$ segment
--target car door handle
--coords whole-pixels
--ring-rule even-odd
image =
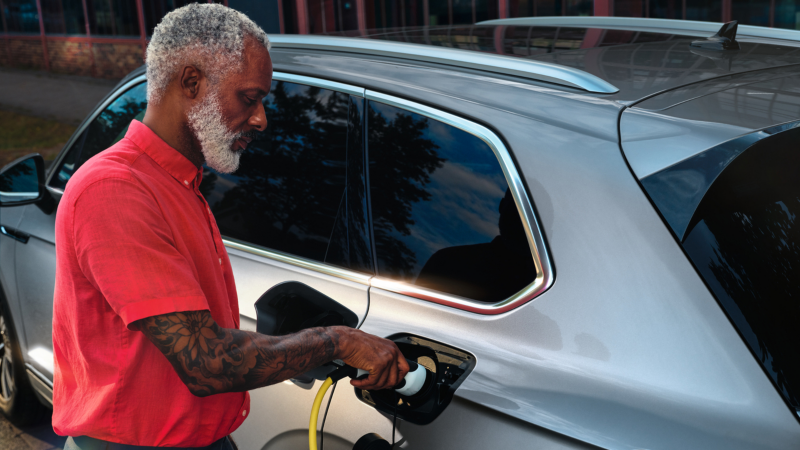
[[[30,236],[24,233],[14,229],[4,226],[0,226],[0,233],[11,238],[16,240],[24,244],[28,242]]]

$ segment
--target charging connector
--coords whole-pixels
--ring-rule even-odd
[[[394,389],[400,395],[408,397],[412,396],[420,392],[426,384],[426,380],[432,381],[432,374],[423,366],[413,361],[407,360],[410,370]],[[364,375],[369,375],[368,371],[362,369],[358,369],[355,379],[361,379]]]
[[[319,412],[321,404],[326,392],[334,382],[346,377],[358,379],[370,375],[368,371],[361,369],[357,369],[344,365],[330,373],[328,378],[324,382],[318,392],[313,403],[309,425],[309,448],[312,450],[317,450],[317,435],[316,430]],[[433,382],[433,374],[423,366],[413,361],[407,360],[410,369],[404,378],[394,389],[400,395],[406,397],[411,397],[419,393],[429,384]]]

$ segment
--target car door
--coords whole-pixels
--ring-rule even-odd
[[[441,111],[391,96],[367,91],[367,133],[369,189],[377,275],[371,280],[369,313],[361,329],[383,337],[409,336],[430,340],[452,350],[451,355],[463,352],[477,359],[478,365],[460,385],[505,409],[514,402],[491,394],[492,382],[483,378],[481,362],[496,358],[503,348],[495,342],[503,329],[497,330],[496,318],[521,313],[517,308],[545,290],[551,282],[552,274],[530,203],[504,143],[487,128]],[[400,420],[394,431],[391,411],[378,412],[358,400],[347,387],[335,393],[326,427],[326,448],[347,449],[362,435],[374,431],[391,442],[393,432],[403,448],[580,448],[546,433],[531,433],[513,419],[456,397],[434,422],[421,426]],[[437,376],[446,379],[440,358]]]
[[[53,299],[55,278],[55,223],[56,213],[32,204],[24,207],[21,221],[16,228],[29,237],[26,243],[19,241],[15,253],[16,279],[25,337],[27,344],[26,357],[33,372],[51,386],[53,377],[52,326]],[[51,194],[58,200],[72,174],[87,160],[124,137],[131,119],[143,117],[146,104],[146,84],[142,75],[125,84],[103,102],[93,113],[83,127],[74,137],[54,164],[54,168],[49,175],[47,187]]]
[[[200,189],[210,206],[227,248],[236,281],[242,329],[256,330],[254,302],[268,289],[286,281],[300,281],[320,291],[356,313],[360,323],[367,314],[369,281],[373,265],[367,225],[365,166],[362,138],[363,89],[323,80],[275,72],[271,91],[264,101],[268,124],[267,129],[251,142],[241,158],[239,169],[232,174],[222,174],[206,168]],[[313,383],[294,381],[251,391],[251,416],[234,434],[240,448],[260,448],[297,437],[297,445],[307,445],[308,408],[314,397]]]

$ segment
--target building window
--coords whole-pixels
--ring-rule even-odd
[[[307,3],[309,13],[310,31],[313,34],[329,34],[358,29],[358,15],[357,6],[355,0],[309,0]]]
[[[64,34],[71,35],[78,34],[85,35],[86,31],[82,0],[41,0],[41,4],[45,31],[48,34]]]
[[[167,13],[176,9],[184,6],[190,2],[187,0],[142,0],[143,9],[146,32],[148,37],[152,36],[154,29]]]
[[[770,27],[797,29],[798,27],[798,13],[800,9],[795,1],[777,0],[733,0],[731,4],[732,13],[731,18],[739,21],[740,24]]]
[[[40,33],[39,22],[39,18],[35,0],[3,0],[3,12],[8,32],[15,33]]]
[[[120,36],[140,36],[137,10],[135,0],[86,0],[89,13],[91,35]]]

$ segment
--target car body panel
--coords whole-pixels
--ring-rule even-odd
[[[17,299],[16,268],[14,264],[14,255],[18,241],[5,235],[0,233],[0,271],[0,288],[12,315],[16,317],[21,317],[21,313],[19,309],[19,303]],[[17,206],[15,207],[5,207],[0,210],[0,226],[10,227],[16,229],[22,217],[23,210],[26,206]]]
[[[785,448],[800,439],[800,427],[689,263],[629,171],[613,137],[617,109],[612,102],[559,95],[540,88],[522,89],[512,83],[515,101],[502,110],[495,104],[510,102],[502,88],[482,89],[486,84],[481,77],[413,75],[411,67],[353,57],[347,63],[353,73],[323,56],[275,55],[276,69],[316,76],[346,77],[354,85],[369,76],[369,89],[390,93],[480,120],[504,138],[529,189],[558,274],[553,287],[526,306],[496,317],[477,316],[372,288],[370,311],[362,329],[383,336],[406,331],[475,353],[479,364],[455,394],[489,408],[592,444],[608,448]],[[594,119],[594,127],[584,132],[575,131]]]
[[[800,66],[788,68],[767,70],[700,83],[652,97],[626,110],[620,120],[620,135],[622,148],[636,176],[640,179],[725,142],[774,125],[800,120]]]
[[[16,250],[15,263],[17,270],[18,297],[24,326],[25,342],[22,351],[31,358],[28,362],[52,381],[53,373],[52,352],[52,333],[53,299],[55,284],[55,213],[45,214],[37,205],[26,205],[18,229],[31,236],[27,243],[19,245]],[[33,349],[40,349],[31,355]]]
[[[256,320],[256,314],[254,305],[264,292],[278,284],[288,281],[298,281],[306,284],[330,297],[356,313],[359,323],[363,322],[368,310],[367,284],[344,279],[271,259],[226,246],[231,263],[236,283],[240,315]]]

